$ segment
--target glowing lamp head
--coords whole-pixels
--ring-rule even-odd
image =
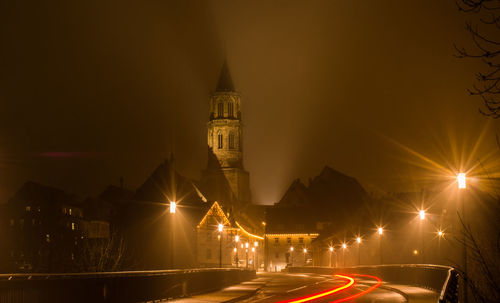
[[[459,173],[457,176],[458,188],[461,189],[465,189],[466,187],[466,174],[464,173]]]
[[[239,235],[236,235],[235,238],[235,242],[238,243],[239,241]]]
[[[380,227],[378,229],[378,234],[381,235],[383,234],[383,229],[384,228]]]
[[[425,210],[420,210],[419,213],[420,220],[424,220],[426,215],[426,214]]]
[[[358,244],[361,243],[361,237],[357,237],[356,240]]]
[[[304,253],[307,253],[307,249],[305,247],[303,250]]]
[[[254,243],[254,247],[258,247],[258,242],[256,240]]]
[[[237,248],[236,247],[232,250],[236,253],[237,252]]]
[[[223,224],[218,224],[218,231],[221,232],[223,231]]]
[[[174,201],[170,202],[170,205],[169,210],[171,214],[174,214],[176,211],[176,202],[172,202]]]
[[[333,252],[333,247],[331,245],[329,248],[330,252]]]
[[[251,251],[252,249],[252,252],[255,252],[255,247],[252,247]]]
[[[418,255],[418,250],[413,250],[413,254],[416,255]]]
[[[292,247],[290,247],[290,251],[293,252],[294,248]]]
[[[347,247],[347,246],[344,242],[342,245],[343,250],[344,249],[348,248]]]
[[[444,236],[444,232],[440,230],[439,232],[438,230],[438,235],[439,237],[443,237]]]

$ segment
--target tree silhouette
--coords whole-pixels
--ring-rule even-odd
[[[485,68],[476,73],[476,83],[468,90],[471,95],[481,97],[485,108],[478,109],[482,114],[496,119],[500,118],[500,33],[500,0],[456,0],[459,11],[470,14],[472,20],[466,22],[466,30],[471,36],[474,46],[472,49],[468,49],[454,45],[457,52],[457,57],[462,58],[471,58],[482,61]]]

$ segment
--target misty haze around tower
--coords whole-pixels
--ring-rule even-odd
[[[22,0],[0,2],[0,302],[275,302],[498,302],[500,298],[499,242],[500,236],[500,96],[500,0],[338,2],[334,1],[235,1],[223,0],[59,3]]]

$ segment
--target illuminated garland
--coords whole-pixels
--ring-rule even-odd
[[[243,233],[250,237],[256,238],[262,240],[265,238],[263,237],[252,234],[247,231],[236,221],[235,222],[236,224],[240,229]]]
[[[210,215],[212,215],[220,217],[223,219],[223,224],[226,225],[231,225],[229,220],[220,206],[217,201],[215,201],[209,210],[205,215],[198,225],[197,227],[200,228],[205,222]]]

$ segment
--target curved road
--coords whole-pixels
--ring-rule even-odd
[[[362,302],[407,302],[408,297],[398,290],[383,285],[377,277],[353,275],[346,276],[338,275],[327,275],[307,274],[261,273],[258,278],[267,280],[266,285],[255,295],[241,302],[277,303],[328,302],[337,303],[349,301]]]

